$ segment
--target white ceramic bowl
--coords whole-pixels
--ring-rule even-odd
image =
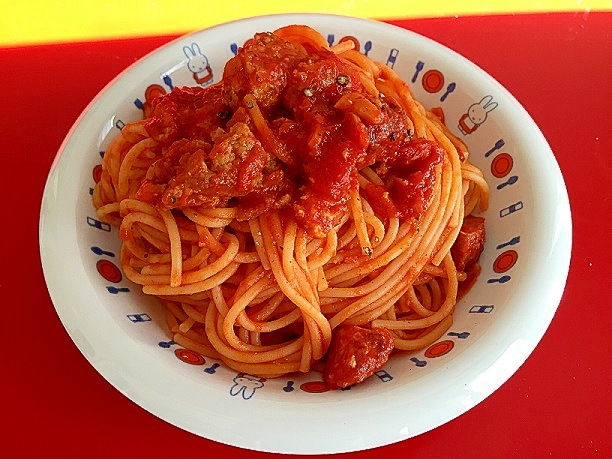
[[[142,407],[170,423],[198,435],[227,444],[262,451],[309,454],[343,452],[367,449],[407,439],[450,421],[485,399],[519,368],[543,336],[558,306],[567,276],[571,247],[571,220],[567,194],[559,168],[544,137],[525,110],[501,85],[471,62],[435,42],[405,30],[377,22],[345,17],[307,14],[267,16],[228,23],[179,38],[137,62],[111,82],[84,111],[67,136],[50,171],[43,198],[40,222],[41,259],[50,295],[65,328],[85,357],[113,386]],[[197,85],[183,47],[197,44],[211,65],[213,77],[218,79],[236,47],[256,33],[296,22],[317,28],[332,44],[349,35],[359,40],[360,50],[376,60],[388,63],[409,83],[416,97],[427,107],[442,106],[450,129],[466,142],[471,151],[471,161],[484,170],[491,187],[490,209],[486,213],[488,239],[481,261],[483,271],[471,292],[457,305],[454,324],[444,337],[424,351],[393,357],[379,374],[348,390],[320,392],[319,375],[264,380],[238,374],[209,359],[200,362],[171,341],[160,306],[122,276],[118,266],[119,237],[116,230],[96,221],[90,193],[101,154],[122,123],[142,117],[138,106],[148,85],[155,83],[168,90],[172,86]],[[468,117],[474,104],[487,114],[485,120]]]

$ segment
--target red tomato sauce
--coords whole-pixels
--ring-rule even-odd
[[[236,206],[240,220],[252,218],[274,209],[292,208],[299,223],[313,236],[322,237],[346,213],[350,190],[358,188],[357,173],[362,167],[371,166],[385,182],[384,186],[367,186],[365,195],[373,207],[385,217],[416,218],[426,210],[432,194],[435,167],[443,158],[443,151],[435,142],[413,138],[404,110],[393,98],[369,94],[362,83],[357,69],[328,50],[306,48],[268,33],[262,33],[249,40],[225,66],[222,83],[206,88],[176,88],[152,101],[145,130],[162,146],[160,156],[151,167],[137,194],[138,198],[168,209],[195,206],[215,207]],[[254,121],[252,108],[243,98],[253,97],[272,137],[264,138]],[[271,141],[275,148],[267,148]]]

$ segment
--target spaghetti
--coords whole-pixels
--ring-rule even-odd
[[[308,27],[295,25],[253,36],[225,66],[222,81],[206,88],[176,88],[147,104],[142,120],[127,124],[105,152],[101,176],[92,197],[99,219],[118,226],[122,241],[121,266],[127,278],[140,285],[145,294],[157,296],[166,307],[168,325],[177,344],[224,363],[236,371],[266,377],[320,369],[330,387],[344,387],[361,381],[383,365],[392,350],[419,350],[431,344],[449,329],[456,301],[478,274],[478,259],[484,243],[483,219],[470,215],[487,207],[488,187],[482,173],[470,163],[466,146],[446,128],[441,110],[427,111],[393,70],[362,55],[349,40],[331,47],[319,33]]]

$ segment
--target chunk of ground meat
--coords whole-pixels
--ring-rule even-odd
[[[465,271],[477,262],[484,248],[486,234],[484,222],[484,218],[468,215],[465,218],[457,238],[451,249],[451,255],[458,271]]]
[[[361,382],[378,370],[386,363],[394,347],[394,337],[387,328],[374,328],[370,329],[353,325],[341,325],[334,330],[332,340],[323,373],[324,380],[330,389],[336,389],[345,388]]]

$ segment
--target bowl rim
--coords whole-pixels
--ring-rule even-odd
[[[110,384],[141,407],[172,424],[203,437],[235,446],[263,451],[302,454],[339,453],[373,448],[404,440],[433,429],[461,415],[488,397],[512,376],[533,351],[545,333],[560,302],[569,269],[571,254],[571,218],[567,193],[561,173],[545,138],[529,114],[507,90],[485,71],[453,50],[429,38],[398,26],[373,20],[334,14],[310,13],[283,13],[235,20],[180,36],[148,53],[122,71],[101,90],[84,109],[68,132],[53,161],[46,181],[40,208],[39,235],[40,254],[45,281],[55,308],[65,329],[87,360]],[[473,349],[468,358],[485,359],[490,365],[477,377],[472,377],[462,396],[454,400],[445,412],[426,409],[437,405],[431,401],[436,394],[429,394],[420,402],[411,407],[422,411],[423,420],[417,423],[398,417],[388,431],[372,433],[367,423],[359,422],[363,417],[359,407],[349,405],[335,394],[300,408],[301,422],[307,441],[294,436],[288,439],[266,438],[266,430],[287,409],[287,402],[269,401],[253,401],[252,411],[261,416],[261,422],[254,425],[227,414],[227,401],[207,400],[209,413],[218,416],[215,420],[204,419],[202,413],[189,413],[184,401],[174,393],[159,395],[162,389],[172,383],[172,377],[160,377],[155,381],[134,380],[136,374],[145,374],[160,364],[150,353],[140,352],[137,356],[120,351],[131,340],[127,335],[103,336],[95,332],[99,324],[109,324],[111,319],[103,307],[96,311],[89,308],[85,324],[77,308],[91,301],[89,289],[74,290],[72,283],[56,273],[58,262],[74,268],[67,271],[90,288],[77,253],[60,252],[55,233],[61,231],[62,239],[80,239],[76,229],[50,216],[50,211],[71,200],[73,195],[79,192],[77,180],[67,186],[67,179],[74,171],[64,170],[69,153],[85,124],[93,123],[102,103],[112,89],[128,76],[134,78],[151,60],[189,38],[262,22],[302,23],[315,25],[320,21],[336,22],[340,27],[358,27],[402,36],[426,45],[442,56],[469,68],[483,81],[495,87],[498,95],[512,104],[512,116],[527,122],[534,144],[549,169],[546,181],[553,207],[547,202],[540,203],[541,210],[548,213],[548,219],[556,221],[554,240],[536,241],[547,245],[546,261],[554,281],[548,286],[546,307],[537,315],[537,325],[521,332],[530,336],[514,340],[494,358],[483,356],[483,351]],[[394,411],[407,407],[405,403],[377,398],[378,408],[370,413],[374,416],[384,417],[385,410]],[[321,423],[321,409],[336,424],[336,438],[323,438],[317,443],[311,440],[330,430],[330,422]],[[76,220],[76,209],[63,209],[64,217],[72,221]],[[436,390],[448,390],[452,382],[437,385]],[[534,278],[525,282],[530,291],[536,287]],[[187,388],[194,392],[196,384],[192,381],[185,381]],[[339,406],[343,416],[332,413]],[[261,414],[273,404],[273,412]]]

